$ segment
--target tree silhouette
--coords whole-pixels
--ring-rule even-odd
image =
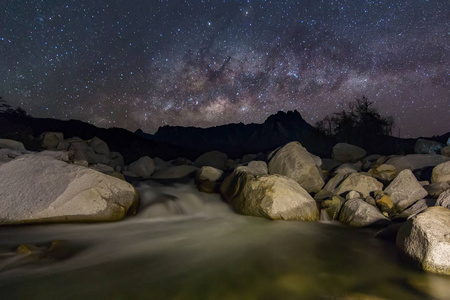
[[[5,115],[21,117],[27,116],[27,114],[25,110],[20,107],[13,109],[11,105],[6,102],[8,101],[4,100],[0,95],[0,115]]]
[[[376,136],[392,134],[392,130],[394,121],[392,116],[385,117],[381,116],[373,106],[373,102],[369,101],[367,97],[363,96],[362,98],[358,98],[353,102],[349,104],[349,110],[347,111],[343,109],[342,112],[334,113],[331,117],[327,115],[323,120],[316,123],[316,128],[321,132],[327,135],[335,135],[339,141],[349,142],[356,141],[363,141],[368,138]]]

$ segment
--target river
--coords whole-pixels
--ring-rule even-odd
[[[0,275],[0,299],[234,299],[450,299],[450,277],[423,272],[401,261],[393,243],[375,238],[375,230],[352,228],[335,223],[313,222],[275,221],[235,214],[218,196],[198,192],[192,181],[175,183],[147,181],[135,184],[142,197],[142,206],[139,214],[116,223],[88,224],[67,224],[0,227]],[[55,240],[61,241],[69,254],[55,259],[46,258],[34,259],[13,252],[21,244],[32,244],[45,247]]]

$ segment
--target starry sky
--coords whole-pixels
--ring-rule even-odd
[[[33,116],[83,120],[101,127],[121,127],[133,131],[139,128],[152,134],[162,125],[174,125],[207,127],[229,123],[262,123],[268,116],[277,112],[297,109],[306,121],[313,124],[325,116],[346,108],[350,102],[364,95],[374,102],[374,107],[384,116],[393,115],[396,126],[393,134],[405,137],[430,136],[450,131],[449,53],[450,41],[448,32],[450,4],[449,0],[406,0],[388,1],[342,0],[266,1],[246,0],[242,1],[122,0],[3,0],[0,9],[0,96],[14,107],[20,106]]]

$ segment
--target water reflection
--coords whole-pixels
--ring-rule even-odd
[[[137,186],[144,202],[141,211],[137,216],[118,223],[96,224],[73,224],[0,228],[0,246],[8,255],[0,256],[0,299],[59,299],[63,298],[112,299],[338,299],[444,299],[450,294],[450,278],[421,272],[399,261],[394,244],[373,238],[373,231],[320,223],[271,221],[260,218],[246,217],[234,214],[219,196],[199,193],[191,182],[187,183],[166,184],[147,182]],[[29,261],[11,266],[11,249],[22,243],[45,244],[55,240],[63,240],[75,250],[73,255],[61,260]]]

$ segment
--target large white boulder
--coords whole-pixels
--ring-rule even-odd
[[[423,212],[412,217],[405,223],[401,227],[397,234],[396,243],[398,250],[403,257],[414,262],[421,268],[428,271],[450,275],[450,209],[438,206],[428,208]]]
[[[291,142],[278,149],[273,154],[269,155],[272,157],[268,165],[269,174],[277,174],[285,176],[295,181],[309,193],[316,193],[324,186],[324,182],[321,169],[316,163],[313,156],[298,142]]]
[[[293,180],[280,175],[254,175],[248,167],[238,167],[224,181],[221,187],[221,192],[224,197],[231,205],[235,211],[241,214],[253,216],[264,217],[276,220],[280,219],[285,220],[308,220],[306,221],[318,220],[319,216],[319,212],[315,201],[306,190]]]
[[[445,182],[450,184],[450,160],[446,162],[442,163],[433,168],[431,180],[432,183],[443,182]]]
[[[426,197],[428,193],[417,180],[410,169],[405,169],[401,171],[385,190],[390,196],[395,209],[398,211],[402,211],[403,210],[417,201]]]
[[[333,147],[332,152],[332,158],[337,161],[342,162],[354,162],[359,160],[365,157],[367,152],[363,149],[357,146],[345,143],[338,143]]]
[[[123,218],[129,212],[135,211],[139,201],[138,193],[129,183],[103,174],[90,169],[70,164],[57,160],[45,155],[33,155],[24,155],[0,166],[0,224],[20,224],[29,223],[115,221]]]

